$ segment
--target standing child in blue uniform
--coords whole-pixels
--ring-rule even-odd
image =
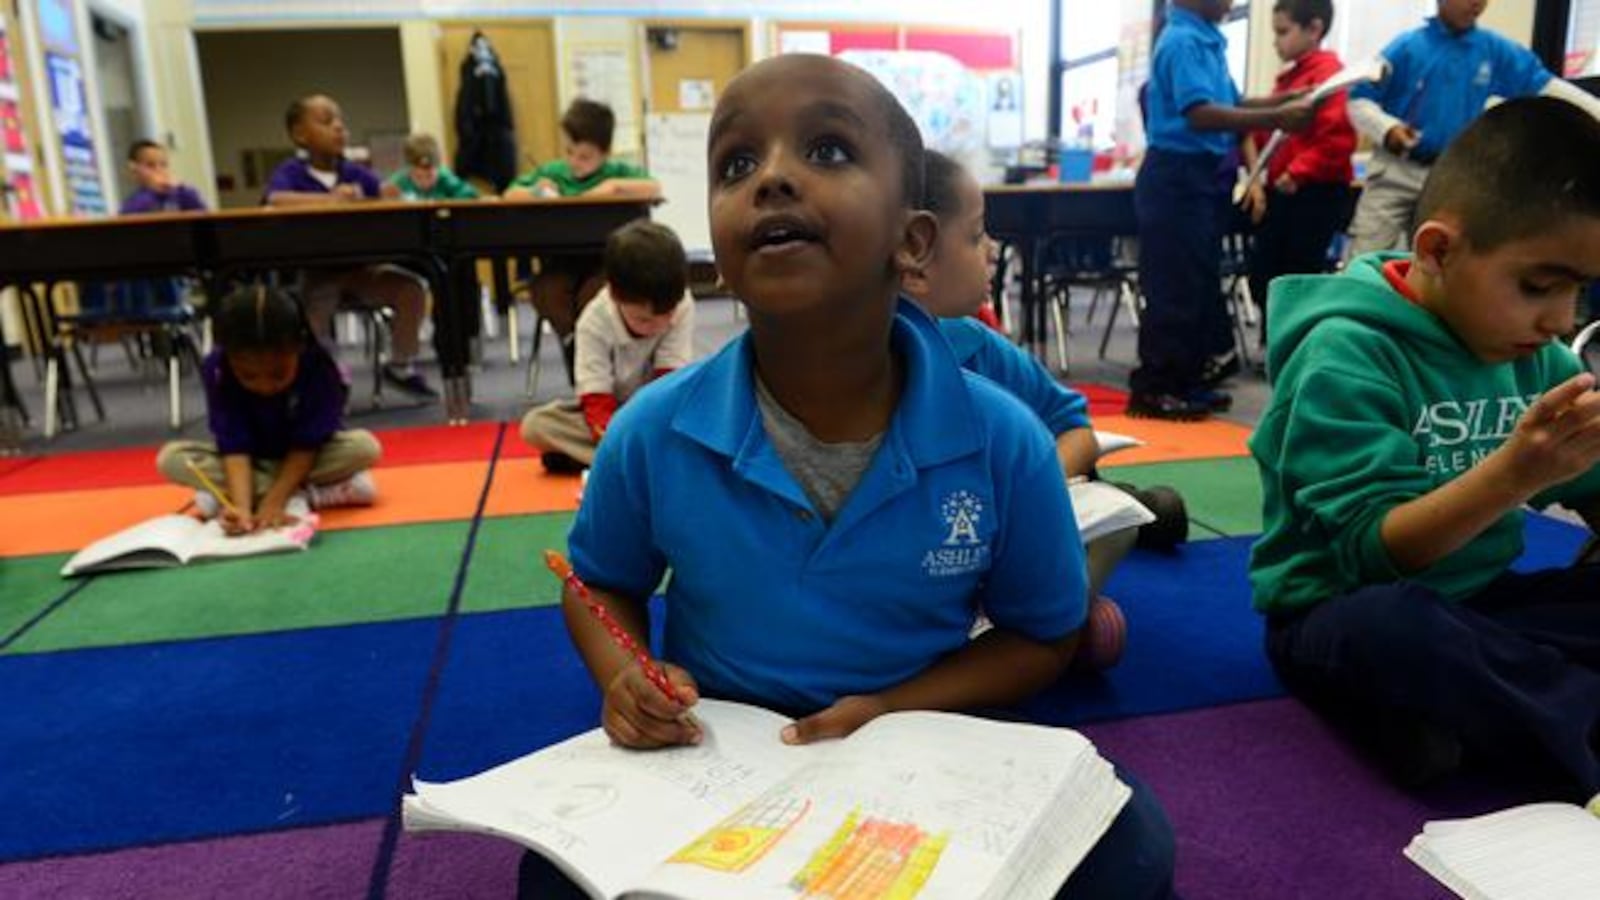
[[[372,171],[345,158],[348,133],[339,105],[326,95],[311,95],[292,102],[285,115],[285,125],[299,153],[283,163],[273,172],[265,191],[265,204],[272,206],[320,206],[400,197],[399,187],[383,184]],[[308,319],[319,340],[330,341],[332,318],[342,297],[348,296],[368,306],[388,307],[394,311],[390,357],[381,370],[385,380],[411,396],[429,399],[438,395],[414,366],[420,350],[420,333],[427,306],[427,291],[423,281],[412,273],[394,265],[370,265],[353,268],[306,270],[302,297]]]
[[[1218,26],[1232,7],[1232,0],[1172,0],[1166,25],[1156,45],[1146,94],[1148,147],[1135,182],[1135,203],[1139,232],[1139,276],[1147,307],[1138,334],[1139,365],[1130,376],[1129,415],[1176,420],[1198,420],[1230,407],[1232,398],[1211,388],[1225,370],[1207,370],[1211,357],[1226,358],[1234,342],[1221,288],[1223,216],[1228,206],[1228,180],[1222,168],[1244,132],[1262,129],[1300,130],[1311,123],[1314,110],[1308,101],[1294,96],[1242,103],[1227,66],[1226,39]]]
[[[1438,0],[1438,16],[1393,40],[1380,54],[1391,67],[1385,81],[1357,86],[1350,94],[1349,116],[1356,129],[1374,144],[1374,152],[1350,229],[1352,256],[1375,251],[1408,249],[1419,196],[1431,165],[1455,137],[1482,113],[1490,97],[1511,98],[1541,94],[1558,97],[1584,107],[1600,118],[1600,102],[1581,89],[1553,76],[1530,50],[1476,24],[1488,4],[1487,0]]]
[[[1092,476],[1100,452],[1084,395],[1058,382],[1037,359],[974,317],[988,297],[995,264],[995,244],[986,232],[984,195],[978,181],[956,161],[938,151],[925,152],[925,209],[938,217],[939,233],[928,263],[905,274],[904,290],[935,316],[960,365],[989,379],[1026,403],[1054,437],[1060,470],[1069,483]],[[1125,643],[1126,623],[1118,604],[1100,594],[1111,573],[1137,542],[1138,528],[1127,528],[1101,536],[1084,544],[1091,604],[1076,667],[1094,662],[1093,668],[1105,668],[1119,660]]]
[[[1285,276],[1272,286],[1271,403],[1249,443],[1264,480],[1264,533],[1253,549],[1250,573],[1256,607],[1267,616],[1266,652],[1290,689],[1353,731],[1402,782],[1422,782],[1449,772],[1467,754],[1509,762],[1525,773],[1561,773],[1582,800],[1600,791],[1600,564],[1525,572],[1510,568],[1524,550],[1524,506],[1562,503],[1600,530],[1600,391],[1560,338],[1572,330],[1577,297],[1600,270],[1600,124],[1562,100],[1528,97],[1489,110],[1444,151],[1423,188],[1414,254],[1373,254],[1358,258],[1338,276]]]
[[[310,336],[297,302],[285,292],[250,286],[223,298],[214,316],[214,331],[218,346],[201,364],[212,441],[172,441],[163,446],[157,457],[157,469],[170,481],[196,489],[196,507],[208,517],[223,511],[223,527],[232,535],[291,523],[290,500],[299,494],[311,509],[372,504],[376,493],[369,471],[382,451],[371,432],[343,428],[342,413],[348,389],[343,375],[321,344]],[[210,492],[215,485],[228,493],[220,499]]]
[[[647,598],[669,568],[664,658],[681,702],[664,699],[575,595],[563,598],[568,628],[604,697],[603,727],[618,744],[643,749],[695,742],[700,733],[680,717],[703,693],[767,706],[797,716],[777,737],[794,745],[841,737],[891,709],[986,709],[1020,701],[1059,678],[1072,656],[1085,615],[1082,562],[1067,494],[1048,435],[1025,407],[990,382],[960,369],[931,317],[897,296],[902,273],[925,262],[937,231],[932,215],[912,209],[922,196],[922,145],[915,125],[891,94],[868,73],[828,57],[789,54],[758,64],[732,81],[717,104],[709,134],[711,237],[724,278],[749,307],[750,330],[709,359],[642,390],[621,410],[600,449],[569,541],[573,565],[620,624],[647,646]],[[1134,797],[1065,887],[1065,897],[1167,897],[1172,877],[1171,829],[1149,793],[1136,785]],[[563,879],[541,856],[524,861],[523,896],[548,897],[540,890]],[[968,629],[981,606],[996,627],[969,641]]]

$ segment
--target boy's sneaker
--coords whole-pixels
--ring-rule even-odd
[[[1185,395],[1185,399],[1208,408],[1213,413],[1225,413],[1231,410],[1233,402],[1232,395],[1227,392],[1209,388],[1202,388]]]
[[[195,510],[202,518],[207,520],[212,519],[219,515],[221,510],[221,505],[217,497],[208,490],[200,489],[195,492],[193,500],[193,506]]]
[[[1238,351],[1231,350],[1226,353],[1207,358],[1202,368],[1201,375],[1201,382],[1208,387],[1214,387],[1231,377],[1238,375],[1242,369]]]
[[[1197,399],[1190,395],[1135,393],[1130,394],[1126,409],[1128,415],[1135,418],[1145,418],[1184,422],[1198,422],[1209,418],[1215,410],[1205,398]]]
[[[421,399],[434,399],[439,396],[438,392],[426,382],[424,378],[414,370],[408,371],[387,364],[382,367],[382,376],[385,381],[410,396]]]
[[[318,485],[306,485],[305,492],[311,509],[324,509],[337,507],[370,506],[375,502],[376,496],[375,484],[369,471],[362,471],[344,480],[328,484]]]
[[[1082,630],[1079,644],[1071,665],[1074,670],[1096,672],[1108,670],[1118,663],[1125,650],[1127,634],[1126,620],[1118,604],[1104,596],[1097,596],[1092,601]]]
[[[541,454],[541,463],[547,473],[560,475],[577,474],[586,470],[587,466],[567,454],[557,451],[546,451]]]

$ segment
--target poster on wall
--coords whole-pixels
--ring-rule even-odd
[[[7,206],[11,216],[18,221],[29,221],[43,218],[43,209],[31,174],[12,172],[7,179],[10,189],[7,193]]]
[[[839,58],[865,69],[889,89],[915,120],[927,145],[948,154],[972,166],[986,156],[988,106],[984,80],[945,53],[921,51],[867,51],[851,50],[838,54]]]
[[[25,156],[27,151],[26,141],[21,118],[20,106],[16,99],[0,97],[0,149],[9,156]]]
[[[1021,91],[1022,80],[1020,71],[996,71],[986,75],[987,101],[987,133],[989,146],[998,149],[1018,148],[1023,142],[1024,127]]]
[[[81,65],[77,59],[47,51],[46,58],[53,122],[60,141],[69,208],[73,213],[100,214],[107,212],[107,204],[101,185]]]
[[[4,24],[0,21],[0,88],[12,85],[15,80],[11,47],[8,33],[5,28]]]
[[[572,45],[567,54],[573,97],[583,97],[609,105],[617,118],[612,146],[615,152],[631,152],[639,148],[638,124],[635,109],[635,94],[629,47],[623,44],[596,44]]]

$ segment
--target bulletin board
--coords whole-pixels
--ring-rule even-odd
[[[44,207],[34,169],[34,158],[25,117],[27,107],[26,94],[21,83],[22,58],[20,43],[12,21],[4,10],[0,10],[0,183],[3,187],[3,199],[0,203],[0,218],[15,221],[29,221],[43,218]]]
[[[816,53],[840,57],[865,65],[891,89],[917,120],[928,145],[971,161],[979,159],[985,148],[1015,148],[1023,142],[1024,124],[1019,38],[1017,32],[871,23],[778,22],[773,25],[773,45],[781,53]]]
[[[45,82],[44,95],[49,98],[51,123],[66,190],[65,205],[70,213],[94,215],[107,213],[109,206],[101,176],[98,143],[94,134],[92,109],[88,101],[85,57],[77,36],[75,12],[71,0],[37,0],[37,18],[43,51],[43,70],[38,74]]]

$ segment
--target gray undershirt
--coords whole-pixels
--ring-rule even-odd
[[[758,406],[762,415],[764,430],[786,468],[800,485],[825,522],[831,522],[863,475],[882,440],[882,432],[863,442],[826,443],[815,438],[804,425],[777,402],[758,376],[755,380]]]

